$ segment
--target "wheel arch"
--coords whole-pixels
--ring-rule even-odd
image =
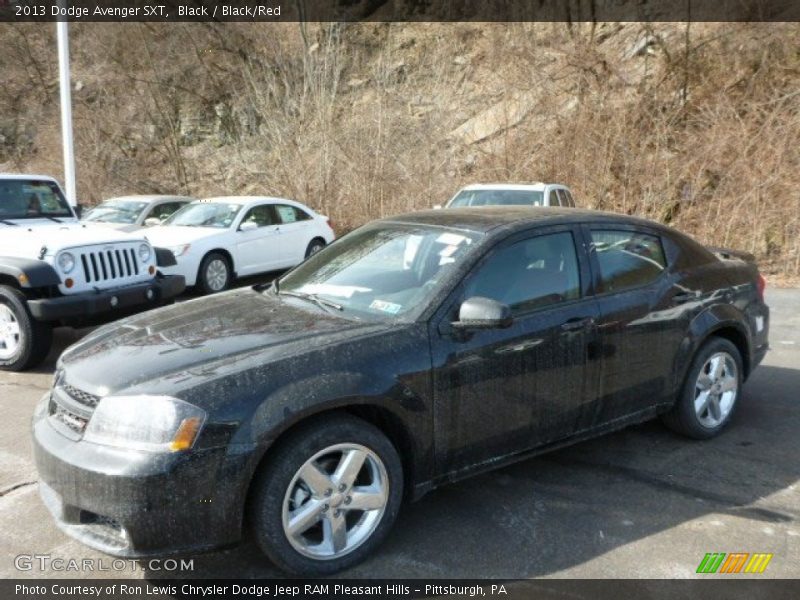
[[[232,272],[236,273],[235,272],[236,265],[232,254],[229,250],[220,247],[216,247],[209,250],[204,253],[202,258],[200,262],[202,263],[205,258],[209,255],[213,253],[218,253],[226,257],[231,267]]]
[[[404,493],[407,498],[412,494],[415,474],[415,452],[413,438],[408,428],[396,414],[379,403],[350,403],[324,407],[317,411],[302,416],[288,423],[280,429],[269,444],[264,446],[256,458],[249,474],[243,498],[241,527],[245,527],[246,516],[249,512],[248,507],[251,501],[258,476],[270,460],[276,448],[287,441],[297,431],[335,416],[343,415],[356,417],[376,427],[388,438],[398,452],[403,470]]]

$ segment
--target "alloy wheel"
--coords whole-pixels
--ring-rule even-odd
[[[295,550],[308,557],[320,560],[337,559],[355,550],[373,534],[383,517],[389,497],[389,482],[384,464],[375,452],[359,444],[335,444],[317,453],[302,465],[290,482],[283,501],[282,522],[285,536]]]
[[[209,262],[206,269],[206,281],[209,288],[215,292],[224,289],[228,281],[228,268],[226,263],[221,259],[214,259]]]
[[[736,362],[732,356],[725,352],[717,352],[710,356],[704,364],[698,376],[695,387],[694,407],[698,420],[705,428],[716,428],[725,420],[732,410],[738,394],[739,383]]]
[[[20,335],[21,337],[20,325],[12,310],[6,304],[0,304],[0,359],[9,359],[17,352],[20,344]]]

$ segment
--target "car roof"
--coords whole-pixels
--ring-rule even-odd
[[[110,197],[103,201],[104,202],[121,200],[124,201],[153,202],[164,200],[179,201],[192,201],[195,199],[187,196],[171,195],[141,194],[143,195],[131,195]]]
[[[529,206],[484,206],[475,207],[428,210],[404,214],[383,219],[379,222],[407,223],[440,226],[481,233],[487,233],[495,229],[502,228],[506,230],[522,230],[534,225],[549,225],[591,223],[617,223],[664,228],[658,224],[641,218],[609,212],[570,208]]]
[[[558,185],[564,187],[562,184],[539,182],[534,182],[530,183],[485,183],[468,185],[462,188],[461,191],[492,190],[505,190],[528,191],[543,191],[547,185]]]
[[[1,173],[0,174],[0,180],[44,180],[58,183],[57,180],[51,176],[34,174]]]
[[[223,203],[247,205],[257,202],[276,203],[285,203],[311,210],[309,207],[301,203],[290,199],[277,197],[265,196],[222,196],[218,197],[212,197],[196,200],[204,203]]]

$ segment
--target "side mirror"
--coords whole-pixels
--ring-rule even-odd
[[[451,324],[458,329],[496,329],[510,327],[513,321],[510,306],[486,297],[475,296],[464,301],[459,310],[459,320]]]
[[[246,222],[244,222],[240,225],[239,230],[243,232],[252,231],[257,229],[258,227],[257,223],[250,221]]]
[[[84,209],[83,205],[79,204],[78,204],[73,207],[73,208],[76,215],[78,219],[81,219],[83,215]]]
[[[150,227],[159,225],[162,223],[161,219],[160,219],[156,217],[150,217],[146,219],[145,218],[144,224],[146,227]]]
[[[444,207],[440,204],[437,204],[433,206],[434,211],[435,210],[439,210],[443,208]]]

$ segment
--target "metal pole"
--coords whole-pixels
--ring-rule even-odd
[[[65,181],[67,200],[73,206],[77,205],[74,152],[73,145],[72,116],[70,77],[68,27],[67,21],[58,20],[57,25],[57,36],[59,67],[60,89],[60,100]]]

